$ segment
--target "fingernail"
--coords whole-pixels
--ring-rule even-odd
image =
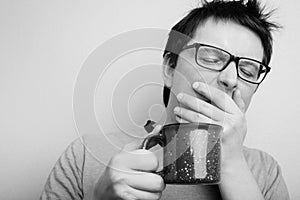
[[[194,87],[192,88],[198,88],[199,86],[199,82],[194,82],[192,86]]]
[[[183,98],[183,94],[181,93],[180,92],[177,96],[177,100],[178,98],[179,100]]]
[[[160,130],[162,127],[162,125],[158,124],[155,128],[156,130]]]
[[[180,111],[179,107],[175,107],[174,110],[175,113],[179,113],[179,109]]]

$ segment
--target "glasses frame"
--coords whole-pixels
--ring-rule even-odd
[[[220,72],[227,68],[229,64],[233,61],[236,64],[237,76],[241,79],[245,81],[253,84],[257,84],[259,85],[265,78],[270,71],[271,69],[269,66],[257,60],[250,58],[244,57],[240,57],[236,56],[225,50],[211,45],[200,43],[193,43],[193,44],[183,47],[182,51],[188,49],[192,48],[196,48],[195,57],[195,61],[197,64],[199,66],[203,68],[218,72]],[[203,46],[213,48],[221,51],[224,52],[230,56],[230,58],[226,64],[225,63],[224,67],[218,70],[205,67],[199,64],[197,58],[198,51],[201,46]],[[256,82],[250,81],[245,79],[239,75],[239,71],[238,67],[239,61],[242,59],[244,59],[253,61],[258,62],[258,63],[266,68],[266,72],[260,82]]]

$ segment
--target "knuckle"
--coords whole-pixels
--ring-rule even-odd
[[[147,163],[148,167],[152,168],[157,169],[158,165],[159,167],[159,163],[158,159],[154,153],[149,150],[137,150],[135,153],[135,157],[136,159],[134,160],[138,161],[142,161],[146,163],[143,164]],[[135,163],[138,164],[138,162]]]
[[[119,191],[118,197],[119,197],[123,200],[137,200],[137,198],[128,191],[121,191],[120,193]]]
[[[195,104],[194,105],[194,110],[199,111],[201,110],[202,107],[203,109],[201,101],[197,100]]]
[[[159,184],[158,182],[159,188],[159,190],[162,191],[164,190],[166,186],[162,177],[159,178]]]
[[[117,177],[115,176],[120,177],[118,176],[122,175],[122,172],[126,172],[129,171],[128,167],[127,167],[128,165],[126,161],[127,160],[122,157],[124,156],[120,154],[116,154],[118,155],[113,156],[110,161],[108,165],[109,172],[112,176]]]
[[[176,121],[180,123],[183,121],[177,116],[175,116]]]
[[[184,102],[187,100],[187,95],[183,93],[181,93],[180,97],[182,98],[180,99],[183,103]]]
[[[198,108],[206,109],[210,106],[208,106],[209,104],[203,100],[204,101],[199,101],[198,104]]]
[[[156,157],[154,153],[151,152],[149,155],[149,159],[153,166],[153,168],[158,168],[159,164],[158,158]]]
[[[124,191],[122,195],[123,199],[128,200],[138,200],[135,196],[128,191]]]
[[[221,114],[212,110],[211,109],[208,113],[208,117],[211,119],[217,119],[222,121],[225,117],[225,115],[221,113]]]
[[[111,181],[113,184],[117,184],[125,182],[123,179],[123,178],[120,173],[119,173],[114,170],[110,170],[109,172],[109,176],[111,180]]]
[[[122,199],[123,200],[136,200],[136,198],[130,191],[128,185],[126,188],[126,185],[119,183],[121,184],[118,184],[114,185],[114,190],[117,197]]]
[[[122,155],[121,154],[117,154],[113,156],[110,161],[110,166],[117,166],[123,161],[121,161],[122,159]]]
[[[154,199],[157,200],[161,198],[162,194],[161,192],[157,192],[159,193],[154,193]]]
[[[159,175],[154,173],[150,173],[146,176],[148,176],[149,183],[149,187],[150,187],[154,190],[158,192],[162,192],[165,188],[165,184],[163,178]]]
[[[197,112],[194,116],[194,121],[196,122],[200,122],[202,118],[202,114],[198,113]]]
[[[123,186],[119,183],[120,184],[115,184],[112,186],[113,190],[117,197],[118,195],[118,197],[122,196],[123,190],[124,190]]]
[[[162,177],[158,175],[153,173],[154,174],[150,174],[153,175],[153,179],[152,177],[153,182],[152,182],[155,187],[156,190],[160,191],[164,190],[165,186],[165,185],[164,181]]]
[[[149,150],[142,150],[143,152],[142,156],[147,158],[147,159],[150,163],[154,163],[158,162],[157,158],[155,154]]]

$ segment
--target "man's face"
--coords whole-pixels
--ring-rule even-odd
[[[175,70],[168,67],[164,68],[163,73],[165,85],[171,89],[171,93],[167,109],[167,122],[171,123],[176,122],[173,108],[179,104],[175,96],[181,92],[186,93],[201,98],[191,87],[192,83],[197,82],[203,82],[221,90],[231,97],[233,97],[233,92],[238,88],[240,91],[247,110],[252,97],[256,89],[257,85],[246,82],[237,77],[236,65],[233,61],[228,65],[226,69],[220,72],[217,72],[202,68],[195,63],[195,48],[191,48],[182,51],[179,55]],[[253,32],[247,28],[231,21],[216,21],[211,18],[198,27],[192,40],[187,44],[189,45],[196,42],[215,46],[223,49],[237,56],[250,58],[261,61],[263,57],[263,49],[260,38]]]

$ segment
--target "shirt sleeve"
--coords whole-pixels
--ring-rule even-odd
[[[83,199],[83,181],[82,176],[84,163],[85,151],[80,139],[78,139],[71,143],[70,145],[61,156],[56,163],[49,176],[40,197],[40,200],[54,200],[58,199],[69,200],[79,200]]]
[[[287,187],[283,178],[280,166],[278,164],[273,158],[272,164],[269,170],[268,171],[268,177],[267,188],[266,192],[265,197],[267,200],[288,200],[290,199]]]

